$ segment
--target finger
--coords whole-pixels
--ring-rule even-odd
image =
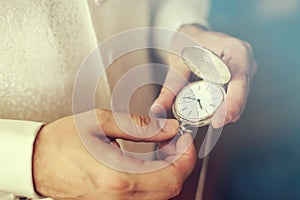
[[[173,119],[160,119],[152,118],[145,116],[135,115],[131,115],[123,113],[113,113],[107,110],[96,110],[96,115],[98,119],[100,127],[103,133],[109,137],[135,141],[149,141],[153,142],[166,140],[172,137],[176,134],[179,127],[178,121]],[[99,134],[99,130],[98,132],[95,134]]]
[[[183,182],[192,171],[195,164],[196,158],[196,151],[190,134],[183,134],[178,140],[176,146],[176,155],[173,155],[167,158],[173,162],[159,161],[148,161],[144,163],[144,166],[150,165],[155,166],[166,166],[166,167],[159,169],[161,170],[154,171],[150,173],[138,175],[134,175],[135,180],[142,183],[137,186],[137,189],[142,190],[146,190],[147,188],[151,188],[159,191],[163,190],[167,191],[174,186],[173,190],[179,189]],[[166,165],[166,163],[170,164],[167,167]]]
[[[184,175],[184,178],[187,178],[188,176],[192,171],[196,161],[196,150],[193,143],[193,139],[191,135],[192,134],[186,133],[181,136],[178,139],[176,143],[176,155],[172,155],[168,156],[165,160],[171,160],[173,157],[173,161],[176,160],[173,164],[174,167],[178,170],[179,170],[182,175]],[[180,158],[179,159],[179,160],[176,159]],[[189,163],[184,163],[187,162]]]
[[[248,78],[246,74],[245,76],[240,76],[233,79],[228,86],[226,104],[226,113],[225,124],[235,121],[240,118],[246,104],[247,99],[249,91],[249,76]]]
[[[225,104],[227,103],[223,102],[219,107],[216,112],[213,116],[212,119],[212,124],[213,128],[217,129],[223,127],[225,124],[225,118],[226,116],[225,107],[226,109]]]
[[[128,186],[131,191],[140,191],[145,193],[156,191],[160,194],[162,190],[166,196],[157,196],[158,198],[167,199],[174,196],[179,193],[180,190],[184,181],[191,172],[194,166],[196,158],[195,149],[192,143],[192,139],[189,134],[185,134],[179,138],[176,147],[176,155],[174,155],[171,163],[164,160],[156,161],[146,161],[123,154],[119,149],[102,141],[93,140],[95,149],[93,154],[97,158],[111,170],[111,168],[118,170],[116,171],[111,171],[117,176],[119,176],[119,170],[126,173],[129,177],[130,182],[135,183]],[[89,165],[93,172],[106,180],[103,173],[99,173],[99,170],[91,165]],[[112,178],[111,174],[108,178]]]
[[[249,78],[243,75],[239,75],[233,77],[228,85],[227,94],[225,102],[218,109],[213,118],[212,123],[213,127],[215,128],[219,128],[231,122],[233,122],[237,121],[240,117],[243,111],[246,104],[247,99],[249,90]]]
[[[239,45],[224,50],[222,58],[225,63],[227,64],[230,69],[232,77],[228,85],[226,99],[225,104],[222,104],[214,116],[212,120],[212,124],[214,128],[219,128],[229,123],[234,122],[238,120],[242,114],[245,107],[249,91],[250,91],[252,77],[253,77],[257,69],[256,61],[252,58],[252,54],[253,55],[251,46],[246,42],[240,42]],[[241,56],[234,56],[239,55]]]
[[[247,66],[248,66],[247,72],[235,72],[228,86],[226,101],[226,111],[225,124],[229,124],[228,123],[237,121],[239,119],[243,112],[246,104],[249,92],[251,88],[251,83],[257,69],[257,64],[255,60],[251,58],[246,65]]]
[[[158,97],[154,102],[151,108],[151,113],[156,114],[160,114],[170,110],[173,101],[176,95],[188,82],[189,76],[190,76],[190,72],[188,68],[186,66],[183,60],[178,56],[172,55],[171,57],[170,55],[170,60],[171,66],[168,72],[163,86]]]
[[[145,199],[145,200],[149,199],[158,200],[167,200],[177,195],[173,192],[169,191],[136,191],[132,196],[131,194],[129,198],[128,196],[128,199],[133,200],[140,200]],[[125,197],[121,195],[119,199],[123,199]]]
[[[177,140],[178,139],[174,138],[173,139],[160,142],[158,144],[156,153],[158,161],[159,160],[163,160],[167,157],[171,155],[175,155],[176,153],[176,144]]]
[[[120,192],[114,195],[112,195],[110,194],[105,197],[104,195],[102,199],[110,199],[108,200],[115,199],[121,199],[140,200],[150,199],[157,200],[165,200],[169,199],[175,195],[170,194],[170,192],[162,191],[150,191],[151,189],[147,190],[149,191],[139,191],[135,190],[131,191]]]

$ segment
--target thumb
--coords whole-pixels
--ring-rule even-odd
[[[168,89],[167,87],[163,86],[157,99],[155,100],[150,109],[151,114],[157,115],[159,116],[163,114],[164,114],[171,109],[171,106],[173,101],[175,97],[175,94]]]
[[[181,65],[177,67],[173,67],[174,69],[170,68],[162,88],[158,97],[154,102],[150,109],[151,114],[159,115],[165,113],[171,109],[171,106],[173,101],[177,94],[184,86],[188,84],[188,79],[190,75],[190,72],[183,66],[182,62]]]
[[[151,118],[147,116],[135,115],[129,115],[131,114],[113,112],[108,110],[96,110],[97,119],[101,129],[101,132],[97,131],[96,134],[101,135],[101,133],[106,135],[107,137],[124,139],[127,140],[137,141],[154,142],[163,141],[174,137],[178,130],[179,124],[177,120],[171,119],[165,119]]]

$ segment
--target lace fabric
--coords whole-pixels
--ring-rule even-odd
[[[54,1],[38,0],[26,0],[22,1],[6,0],[0,0],[0,31],[1,35],[0,46],[0,118],[8,118],[49,122],[66,115],[71,114],[72,93],[74,78],[80,65],[88,54],[97,44],[97,40],[94,33],[89,13],[88,3],[85,1],[70,1],[58,0]]]

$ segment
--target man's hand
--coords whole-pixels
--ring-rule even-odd
[[[36,191],[42,195],[56,199],[94,200],[103,199],[125,199],[135,200],[150,199],[163,200],[171,198],[179,193],[184,181],[191,172],[194,166],[196,158],[194,147],[192,143],[192,139],[189,134],[185,134],[178,139],[176,143],[176,148],[170,155],[164,155],[164,160],[160,160],[146,161],[129,156],[123,152],[118,148],[118,144],[115,139],[122,139],[134,141],[149,141],[153,142],[164,141],[174,137],[178,129],[178,122],[172,119],[168,119],[161,123],[160,119],[151,119],[152,128],[145,129],[143,133],[143,137],[139,137],[141,133],[125,134],[115,122],[111,111],[101,110],[92,111],[64,118],[44,126],[39,133],[36,139],[33,160],[33,166],[34,180]],[[131,173],[113,169],[104,162],[100,162],[86,150],[77,132],[77,124],[75,123],[77,116],[80,119],[86,119],[84,129],[87,135],[91,136],[97,152],[123,166],[125,170],[130,167],[131,171],[145,169],[146,173]],[[142,116],[130,116],[133,122],[139,127],[144,127],[150,123],[150,118]],[[98,122],[102,130],[98,129],[96,124],[90,123],[88,117],[92,114],[96,114]],[[154,135],[149,131],[157,128],[161,131]],[[122,113],[117,113],[119,121],[123,118]]]
[[[217,111],[213,118],[212,123],[215,128],[219,128],[231,122],[237,121],[240,117],[246,104],[247,98],[250,88],[250,82],[254,75],[257,69],[256,61],[253,59],[251,46],[246,42],[222,33],[208,31],[192,25],[184,26],[178,31],[189,37],[200,45],[210,50],[220,57],[227,65],[229,67],[232,77],[228,85],[226,101]],[[168,63],[174,71],[170,71],[166,76],[165,85],[172,86],[172,91],[179,91],[186,83],[178,83],[178,76],[173,72],[176,71],[189,81],[191,75],[190,71],[180,57],[170,54]],[[162,87],[160,94],[154,103],[151,110],[153,114],[159,114],[162,108],[169,110],[176,94],[172,92],[166,87]],[[172,41],[176,44],[176,38]]]

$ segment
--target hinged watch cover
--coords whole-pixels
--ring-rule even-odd
[[[231,78],[231,75],[229,70],[227,66],[220,57],[219,57],[211,51],[203,47],[197,46],[193,46],[191,47],[187,47],[182,50],[182,57],[186,64],[193,73],[202,79],[208,82],[219,84],[224,84],[228,83]]]

